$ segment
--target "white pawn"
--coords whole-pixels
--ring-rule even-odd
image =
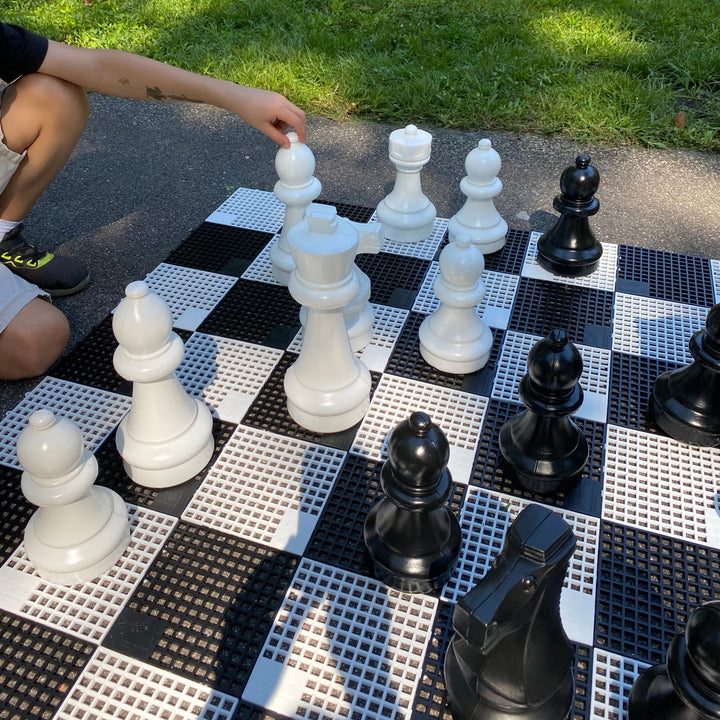
[[[379,204],[376,210],[377,219],[383,224],[385,235],[389,240],[399,243],[411,243],[420,242],[428,238],[432,233],[436,216],[436,209],[424,194],[421,187],[420,171],[430,159],[432,138],[431,134],[411,124],[402,129],[392,131],[389,140],[389,157],[397,169],[396,181],[393,189]]]
[[[286,205],[283,225],[280,235],[269,251],[275,280],[282,285],[287,286],[294,264],[287,239],[289,229],[303,219],[306,210],[321,192],[321,183],[313,174],[316,166],[314,155],[307,145],[299,141],[297,133],[289,132],[287,136],[291,144],[290,148],[281,148],[277,151],[275,159],[275,168],[279,178],[274,187],[274,195]]]
[[[133,481],[146,487],[165,488],[180,484],[193,477],[206,466],[214,449],[211,413],[201,400],[188,396],[174,372],[184,357],[183,341],[172,330],[172,314],[163,299],[150,291],[145,281],[135,281],[126,286],[125,296],[113,315],[113,331],[119,343],[113,358],[115,368],[122,377],[133,382],[133,396],[131,409],[121,422],[116,435],[116,446],[123,459],[126,472]]]
[[[130,534],[126,506],[118,494],[107,488],[93,486],[98,472],[97,458],[84,447],[82,434],[75,424],[66,418],[57,418],[49,409],[35,411],[30,417],[28,425],[17,438],[17,457],[23,469],[21,488],[27,500],[38,507],[25,529],[24,542],[26,554],[42,578],[58,584],[69,585],[91,581],[110,569],[124,553],[130,541]]]
[[[502,190],[502,183],[497,176],[501,167],[500,155],[492,148],[490,139],[481,139],[476,147],[467,156],[465,162],[466,175],[460,183],[460,189],[467,198],[465,204],[449,221],[448,232],[450,241],[454,241],[461,232],[469,234],[474,244],[485,254],[496,252],[504,246],[508,225],[495,208],[494,199]]]
[[[444,372],[463,374],[481,369],[488,361],[493,342],[492,334],[477,313],[476,306],[484,298],[485,288],[481,278],[484,267],[484,258],[467,234],[459,234],[454,243],[449,243],[442,251],[439,258],[440,272],[434,283],[434,293],[441,302],[436,311],[425,319],[419,328],[420,350],[423,357],[428,364]]]
[[[288,288],[292,296],[307,309],[302,344],[298,360],[287,370],[284,381],[288,411],[293,420],[308,430],[325,433],[345,430],[361,420],[368,408],[371,380],[368,368],[353,355],[342,309],[358,295],[358,280],[352,268],[359,241],[357,231],[350,222],[338,217],[335,208],[330,206],[315,206],[308,213],[305,219],[290,230],[289,241],[296,267],[291,276]]]

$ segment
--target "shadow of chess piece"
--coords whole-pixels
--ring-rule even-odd
[[[694,333],[689,342],[689,349],[694,361],[688,366],[663,373],[655,381],[651,395],[650,412],[655,423],[672,438],[690,444],[714,447],[720,445],[720,303],[709,311],[704,329]]]
[[[67,586],[94,580],[114,566],[130,544],[130,533],[126,506],[120,496],[108,488],[94,485],[98,472],[97,459],[84,445],[82,433],[76,425],[67,418],[57,417],[48,409],[41,409],[31,415],[27,426],[20,434],[17,441],[17,458],[23,468],[21,487],[26,499],[38,507],[25,529],[24,538],[25,552],[40,576],[46,580]]]
[[[582,155],[576,158],[575,165],[567,168],[563,171],[560,182],[561,194],[555,197],[553,207],[562,214],[553,228],[539,238],[537,245],[537,258],[540,265],[550,272],[565,276],[582,276],[590,274],[596,269],[603,252],[602,246],[596,239],[591,230],[588,218],[599,211],[599,202],[594,196],[599,184],[599,173],[590,163],[590,157]]]
[[[449,444],[442,430],[424,412],[415,412],[392,431],[388,441],[388,458],[382,467],[381,482],[385,497],[378,500],[368,514],[364,528],[364,540],[373,563],[376,577],[386,585],[405,592],[438,594],[452,573],[460,551],[461,537],[459,522],[447,504],[452,491],[452,481],[448,470]]]
[[[564,720],[573,705],[574,689],[572,669],[574,650],[565,633],[560,616],[559,603],[563,584],[577,541],[569,525],[559,514],[544,506],[531,503],[518,515],[508,530],[502,552],[496,557],[493,566],[474,588],[459,601],[453,613],[454,634],[446,652],[444,673],[451,712],[456,720]]]
[[[684,632],[675,636],[668,649],[666,663],[647,668],[638,678],[633,686],[629,697],[628,720],[716,720],[720,715],[720,601],[713,601],[696,608],[692,611]]]
[[[500,450],[512,478],[527,490],[539,493],[561,492],[571,489],[578,483],[589,456],[587,439],[570,416],[582,405],[583,392],[579,382],[583,368],[582,358],[563,330],[553,330],[546,338],[537,342],[530,350],[527,361],[527,371],[519,385],[519,397],[527,409],[506,421],[500,431],[499,440]]]

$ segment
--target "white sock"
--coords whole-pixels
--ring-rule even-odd
[[[21,224],[22,221],[13,221],[5,220],[0,218],[0,238]]]

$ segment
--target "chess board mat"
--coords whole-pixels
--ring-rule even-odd
[[[0,585],[0,718],[203,718],[450,718],[442,673],[454,605],[485,574],[516,514],[529,503],[546,503],[570,522],[579,542],[560,598],[563,623],[575,648],[573,719],[625,718],[627,694],[641,669],[663,661],[670,639],[683,629],[693,608],[720,595],[720,450],[689,446],[666,437],[646,418],[651,385],[659,373],[691,362],[687,343],[718,299],[719,261],[623,245],[605,245],[600,267],[589,277],[568,280],[548,274],[536,263],[536,235],[510,229],[504,249],[485,258],[485,296],[478,309],[493,334],[493,352],[485,369],[464,375],[446,374],[426,365],[418,350],[418,326],[438,305],[432,289],[448,221],[438,217],[430,239],[410,246],[385,241],[379,254],[358,255],[357,264],[370,278],[375,319],[373,338],[360,355],[373,375],[371,406],[361,423],[345,432],[322,435],[301,429],[287,415],[282,378],[301,348],[298,305],[272,277],[269,250],[282,226],[284,207],[271,193],[241,187],[144,279],[168,303],[187,352],[176,374],[189,394],[203,398],[214,414],[215,453],[208,467],[184,485],[162,490],[142,488],[127,478],[115,448],[114,431],[131,404],[131,387],[113,369],[114,341],[110,315],[0,421],[0,486],[2,514]],[[127,504],[132,532],[130,547],[114,567],[94,582],[64,588],[41,579],[23,551],[23,530],[35,509],[22,496],[14,442],[34,410],[44,407],[77,423],[99,464],[98,484],[113,488]],[[389,431],[416,410],[427,411],[451,442],[452,506],[462,526],[463,546],[456,570],[439,596],[400,594],[374,580],[361,535],[366,513],[381,494],[379,479]],[[590,459],[576,489],[556,496],[537,496],[515,487],[499,464],[498,433],[504,421],[523,409],[516,392],[531,345],[555,328],[565,329],[582,354],[584,402],[574,417],[590,442]],[[373,221],[372,208],[337,206],[339,214],[359,222]]]

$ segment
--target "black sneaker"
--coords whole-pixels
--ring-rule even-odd
[[[54,298],[73,294],[86,286],[89,280],[89,272],[86,266],[80,261],[40,250],[20,239],[22,224],[0,238],[0,262],[9,268],[14,273],[44,290]]]

